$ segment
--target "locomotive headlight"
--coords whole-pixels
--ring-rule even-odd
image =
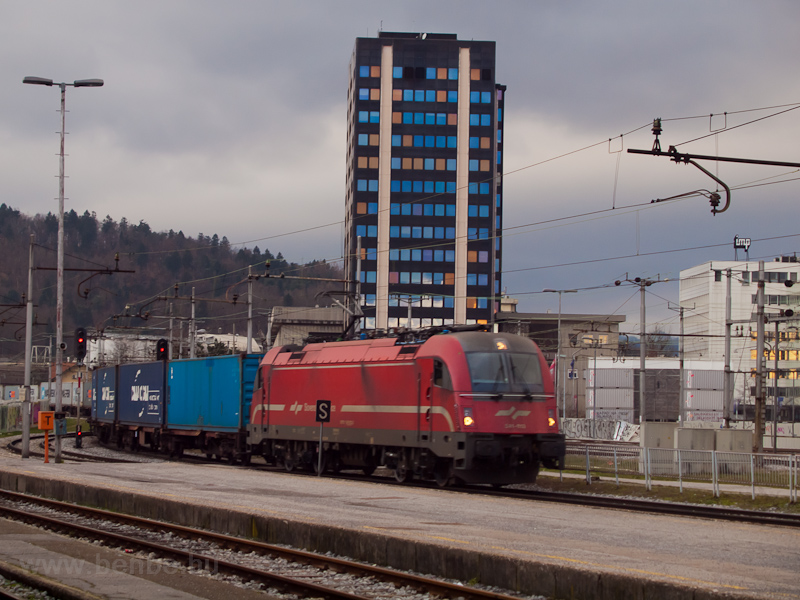
[[[463,407],[463,423],[465,427],[472,427],[475,423],[472,415],[473,413],[471,407]]]
[[[548,426],[551,427],[555,427],[556,425],[556,421],[553,410],[549,410],[548,413],[549,413],[548,420]]]

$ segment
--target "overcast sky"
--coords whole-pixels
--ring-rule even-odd
[[[627,148],[651,149],[653,117],[665,119],[661,146],[677,145],[680,152],[799,162],[800,82],[798,75],[800,2],[787,1],[565,1],[407,0],[295,1],[4,1],[0,7],[0,170],[0,201],[31,215],[57,211],[59,96],[57,88],[21,85],[28,74],[67,82],[87,78],[104,78],[104,88],[67,89],[66,209],[150,224],[154,230],[225,236],[233,244],[282,252],[292,262],[342,257],[348,66],[356,37],[376,37],[378,30],[457,33],[459,38],[497,41],[497,81],[506,85],[504,287],[525,312],[557,311],[557,296],[541,289],[594,288],[628,276],[677,278],[680,270],[711,260],[734,260],[733,236],[752,237],[751,260],[792,253],[800,249],[800,173],[797,169],[703,162],[734,190],[729,211],[713,217],[703,196],[651,205],[650,201],[717,185],[692,165],[677,165],[667,158],[627,154]],[[639,299],[635,288],[610,288],[563,295],[563,311],[616,313],[628,316],[628,331],[638,331]],[[676,283],[650,287],[647,321],[673,327],[678,316],[666,306],[679,300]]]

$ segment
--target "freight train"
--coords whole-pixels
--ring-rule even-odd
[[[542,353],[531,340],[516,335],[453,328],[388,337],[275,347],[264,355],[237,355],[123,365],[96,370],[93,380],[92,428],[102,441],[132,450],[144,445],[179,457],[185,449],[196,449],[210,456],[248,463],[253,456],[261,456],[270,464],[282,464],[288,472],[297,469],[337,471],[357,469],[369,475],[379,466],[391,469],[399,482],[415,478],[435,481],[442,487],[456,482],[500,485],[535,481],[540,467],[563,468],[566,441],[559,431],[552,378]],[[326,401],[328,422],[317,422],[319,400]]]

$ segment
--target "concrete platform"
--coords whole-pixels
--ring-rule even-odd
[[[201,527],[322,552],[334,552],[381,565],[496,585],[530,594],[586,600],[617,598],[695,600],[715,598],[800,598],[800,532],[789,529],[530,502],[379,483],[289,475],[221,465],[199,466],[176,462],[129,464],[44,464],[28,459],[0,457],[0,487]]]

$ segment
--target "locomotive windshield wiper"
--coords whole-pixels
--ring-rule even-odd
[[[503,393],[498,393],[491,396],[490,395],[490,399],[498,401],[503,399]]]

